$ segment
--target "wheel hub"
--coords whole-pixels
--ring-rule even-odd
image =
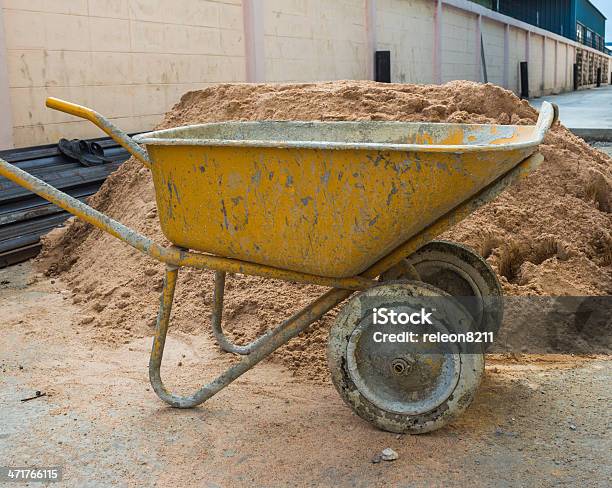
[[[353,331],[347,345],[347,370],[352,380],[366,399],[378,407],[392,413],[416,415],[431,411],[441,404],[451,396],[457,384],[461,369],[461,355],[450,353],[446,344],[447,352],[442,352],[439,346],[432,345],[391,342],[375,342],[373,332],[398,333],[397,325],[383,326],[373,324],[370,316],[365,316]],[[446,334],[447,329],[441,325],[436,325],[434,329]],[[418,326],[401,330],[419,332]],[[416,304],[410,310],[417,310]]]
[[[415,363],[415,359],[411,357],[407,359],[400,357],[401,358],[396,358],[392,360],[391,365],[391,372],[396,375],[405,375],[409,373]]]

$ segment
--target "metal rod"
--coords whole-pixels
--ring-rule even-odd
[[[215,272],[215,287],[213,297],[214,302],[211,320],[213,334],[219,345],[224,351],[242,355],[248,355],[268,338],[278,333],[282,330],[282,324],[274,329],[270,329],[253,341],[245,345],[238,345],[233,343],[224,333],[222,327],[222,319],[224,295],[225,278],[226,272]]]
[[[281,324],[274,333],[262,340],[258,347],[254,349],[239,362],[189,396],[179,396],[169,392],[163,383],[160,371],[177,276],[177,268],[173,266],[167,266],[163,289],[161,297],[156,330],[149,365],[149,374],[152,387],[158,396],[167,403],[174,407],[181,408],[189,408],[197,405],[207,400],[247,371],[278,348],[300,333],[330,310],[352,294],[352,291],[336,289],[329,291],[314,302]]]
[[[220,347],[225,351],[242,355],[246,355],[252,352],[252,350],[266,338],[272,334],[275,330],[269,330],[257,339],[246,345],[236,345],[224,334],[222,327],[222,321],[224,294],[225,280],[226,273],[218,270],[215,274],[215,285],[213,297],[214,302],[211,320],[213,334]]]

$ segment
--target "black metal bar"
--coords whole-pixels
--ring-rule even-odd
[[[59,189],[69,188],[97,181],[103,182],[108,175],[119,167],[121,163],[116,162],[94,167],[83,167],[66,171],[38,172],[31,172],[32,175],[37,177]],[[8,202],[20,198],[32,195],[29,191],[20,186],[1,177],[0,182],[0,202]]]
[[[48,205],[48,201],[38,196],[32,196],[0,205],[0,224],[10,222],[6,220],[11,213],[18,213],[39,208],[39,207]],[[102,181],[94,181],[94,182],[67,189],[66,193],[75,198],[84,198],[97,192],[101,185]]]
[[[37,204],[39,205],[4,213],[5,214],[0,213],[0,226],[4,226],[34,219],[64,212],[60,207],[53,205]],[[87,194],[79,196],[70,195],[85,203],[87,197],[94,193],[87,192]]]
[[[80,162],[67,157],[59,151],[57,145],[53,144],[0,151],[0,158],[4,159],[19,168],[61,189],[73,197],[82,201],[97,192],[107,177],[129,158],[129,153],[110,138],[96,138],[88,141],[98,143],[104,150],[104,156],[111,161],[94,166],[83,166]],[[70,214],[18,185],[0,177],[0,268],[14,264],[37,255],[40,249],[40,237],[69,218]]]
[[[33,244],[15,249],[13,249],[3,253],[0,253],[0,268],[7,267],[27,260],[37,256],[41,249],[42,245],[38,242]]]
[[[83,167],[82,164],[76,161],[67,159],[65,156],[57,154],[43,154],[39,157],[33,158],[31,154],[27,154],[22,159],[17,155],[13,155],[10,162],[21,169],[30,172],[37,169],[65,168],[65,169],[72,168]],[[111,160],[123,162],[127,157],[127,152],[122,148],[118,146],[104,149],[105,156]]]
[[[573,69],[573,87],[574,91],[578,90],[579,84],[579,75],[578,64],[574,62]]]
[[[528,62],[520,62],[520,71],[521,93],[521,98],[525,99],[529,99],[529,90],[528,67]]]
[[[20,161],[25,161],[31,159],[38,159],[53,156],[59,156],[65,158],[60,152],[56,144],[49,144],[40,146],[16,148],[5,150],[0,150],[0,158],[12,163]],[[90,142],[97,142],[105,151],[105,156],[114,150],[128,152],[107,136],[102,138],[88,139],[86,140]],[[130,134],[131,137],[136,134]]]
[[[601,87],[602,75],[602,71],[601,67],[598,67],[597,70],[597,74],[596,83],[597,87]]]
[[[41,235],[43,235],[53,228],[63,223],[66,219],[70,217],[70,213],[64,212],[42,218],[18,223],[13,225],[3,226],[0,238],[0,252],[5,252],[11,249],[20,247],[31,244],[38,241]]]
[[[375,81],[380,82],[391,83],[391,70],[390,51],[376,51],[375,56]]]
[[[481,61],[483,80],[484,83],[488,83],[488,78],[486,60],[485,54],[484,43],[482,33],[481,35]]]

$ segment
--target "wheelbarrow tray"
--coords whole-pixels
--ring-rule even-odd
[[[383,122],[316,122],[264,121],[211,123],[157,131],[136,136],[135,141],[145,145],[150,158],[161,228],[168,240],[183,248],[278,268],[334,278],[355,276],[440,217],[507,172],[534,152],[544,136],[545,128],[538,126],[516,126]]]

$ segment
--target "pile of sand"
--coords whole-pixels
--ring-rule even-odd
[[[539,170],[443,236],[469,245],[485,256],[500,276],[506,295],[603,295],[612,293],[612,227],[611,204],[612,160],[558,125],[551,130],[540,149],[546,159]],[[280,120],[382,120],[533,124],[537,118],[537,112],[510,92],[495,86],[460,81],[440,86],[428,86],[344,81],[327,83],[262,85],[224,84],[185,94],[161,124],[161,128],[212,121],[273,119]],[[73,221],[46,241],[44,256],[50,274],[62,274],[74,292],[74,301],[83,307],[83,326],[94,327],[98,338],[105,341],[123,341],[152,333],[162,279],[163,266],[108,235],[78,221]],[[243,276],[231,276],[227,283],[225,323],[236,339],[249,340],[313,300],[321,292],[320,288]],[[91,202],[98,209],[146,235],[164,243],[156,218],[154,194],[149,171],[132,158],[109,178]],[[186,269],[181,273],[174,310],[173,328],[196,334],[206,330],[211,307],[212,273]],[[325,354],[327,330],[335,314],[331,313],[305,334],[278,351],[275,358],[293,370],[305,365],[308,376],[316,378],[326,375]]]

